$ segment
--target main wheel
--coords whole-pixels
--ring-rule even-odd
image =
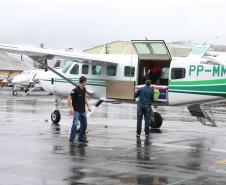
[[[51,114],[51,119],[54,124],[58,124],[60,122],[61,116],[60,111],[58,109],[54,109],[52,113]]]
[[[163,119],[162,118],[161,114],[157,113],[159,112],[154,112],[154,122],[151,118],[150,123],[150,127],[154,129],[157,129],[161,127]]]
[[[17,91],[15,90],[13,90],[12,93],[14,96],[17,96]]]

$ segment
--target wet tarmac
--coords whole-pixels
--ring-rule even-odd
[[[78,144],[74,147],[70,147],[68,143],[68,134],[71,121],[71,117],[68,112],[66,103],[62,103],[61,107],[62,119],[60,126],[52,125],[50,119],[50,113],[53,107],[53,97],[36,92],[24,98],[19,92],[18,97],[14,97],[6,89],[0,92],[0,167],[0,185],[7,185],[107,185],[119,184],[126,185],[163,185],[167,184],[176,185],[201,185],[226,184],[226,111],[224,103],[217,107],[212,107],[218,126],[217,128],[205,127],[194,118],[190,118],[186,107],[163,107],[159,108],[159,112],[163,114],[164,122],[161,130],[152,131],[150,139],[145,139],[143,132],[140,139],[135,138],[136,122],[136,105],[127,103],[117,104],[105,103],[89,118],[88,137],[89,141],[88,145],[84,145]]]

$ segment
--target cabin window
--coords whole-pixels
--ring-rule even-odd
[[[125,66],[124,71],[124,76],[127,77],[134,77],[135,69],[135,67],[129,66]]]
[[[77,64],[75,64],[70,71],[70,74],[78,74],[79,72],[79,65]]]
[[[115,65],[108,65],[107,68],[107,76],[116,76],[116,72],[117,68]]]
[[[173,80],[177,79],[181,79],[185,78],[186,71],[185,68],[172,68],[171,73],[171,79]]]
[[[99,65],[93,65],[92,68],[92,74],[95,75],[101,75],[101,66]]]
[[[82,65],[82,74],[88,74],[89,72],[89,65]]]

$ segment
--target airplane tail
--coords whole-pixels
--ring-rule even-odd
[[[194,47],[192,51],[191,52],[188,57],[197,58],[197,59],[201,58],[205,55],[207,51],[210,47],[210,44],[209,44],[203,43],[205,44],[200,44]]]

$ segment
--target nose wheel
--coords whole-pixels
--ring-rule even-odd
[[[51,119],[54,124],[58,124],[60,122],[61,116],[60,111],[58,109],[54,109],[51,114]]]
[[[150,127],[153,129],[159,129],[162,125],[163,119],[161,115],[162,114],[157,113],[159,112],[155,112],[154,112],[152,117],[151,115],[150,122]]]

